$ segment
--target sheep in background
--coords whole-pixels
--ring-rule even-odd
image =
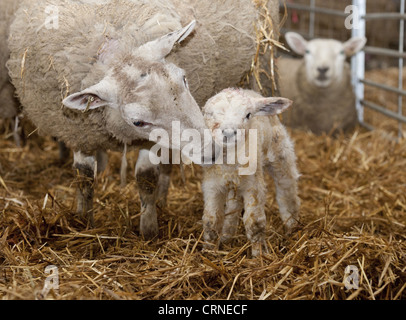
[[[274,97],[265,98],[253,91],[238,89],[226,89],[208,100],[203,110],[206,123],[211,131],[215,141],[220,145],[224,142],[224,159],[237,148],[230,164],[230,157],[222,164],[217,164],[208,168],[204,168],[203,175],[202,189],[204,197],[204,212],[203,216],[204,238],[207,246],[229,241],[236,233],[241,213],[244,208],[243,220],[248,240],[252,242],[252,255],[256,256],[266,247],[264,242],[265,236],[266,218],[265,214],[266,188],[264,177],[264,171],[270,173],[274,180],[276,188],[276,195],[281,217],[287,232],[291,232],[298,222],[300,201],[297,192],[297,181],[299,176],[296,166],[296,158],[292,141],[277,116],[288,108],[292,103],[289,99]],[[245,154],[249,148],[248,164],[241,163],[235,157],[240,158],[241,154]],[[255,145],[248,133],[251,129],[257,141]],[[257,170],[241,171],[248,168],[252,168],[253,163]],[[245,137],[241,136],[242,129],[245,133]]]
[[[148,141],[150,132],[157,127],[171,133],[172,121],[180,121],[182,130],[189,128],[201,130],[205,128],[203,116],[194,99],[203,104],[215,91],[237,84],[249,70],[256,51],[255,21],[259,18],[258,1],[237,0],[207,1],[192,0],[182,1],[144,0],[66,1],[62,0],[46,1],[23,0],[12,25],[9,43],[11,57],[7,64],[14,85],[25,112],[41,133],[51,135],[66,143],[75,153],[74,166],[85,179],[79,185],[77,210],[81,216],[93,221],[92,207],[94,172],[96,165],[95,154],[97,150],[124,150],[125,146],[144,148],[137,159],[136,176],[141,202],[140,232],[147,240],[158,235],[158,228],[156,204],[162,190],[167,190],[169,171],[149,162],[149,149],[154,143]],[[278,33],[277,25],[279,1],[272,0],[265,2],[275,24],[274,32]],[[192,20],[197,20],[195,33],[187,37],[193,31],[191,25],[182,31],[181,26]],[[171,54],[172,46],[176,44],[176,52]],[[169,140],[170,147],[179,148]]]
[[[285,36],[286,41],[294,52],[304,57],[301,60],[282,57],[278,58],[278,66],[280,77],[280,94],[294,101],[292,108],[283,116],[283,122],[290,127],[309,130],[316,134],[328,133],[334,131],[347,131],[353,129],[358,123],[355,105],[355,98],[351,81],[351,69],[345,58],[350,57],[362,49],[366,42],[366,38],[352,38],[344,43],[331,39],[316,39],[308,41],[298,34],[293,32],[288,32]]]

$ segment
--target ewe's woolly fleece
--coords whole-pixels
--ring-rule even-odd
[[[1,0],[0,3],[0,118],[10,118],[16,116],[18,111],[18,103],[14,96],[14,88],[10,83],[8,73],[5,65],[9,57],[9,51],[7,45],[7,41],[9,30],[9,28],[13,15],[17,8],[18,4],[18,0]]]
[[[126,0],[104,1],[80,1],[56,0],[23,0],[11,27],[9,44],[11,57],[7,64],[12,79],[25,112],[41,132],[56,137],[65,142],[75,150],[91,152],[97,149],[122,149],[121,142],[110,136],[104,126],[104,109],[94,110],[85,114],[77,113],[67,113],[61,102],[64,97],[95,84],[103,78],[103,73],[94,67],[97,53],[105,40],[105,35],[129,46],[137,46],[183,26],[195,19],[197,23],[194,33],[166,58],[185,70],[188,77],[191,91],[197,102],[202,106],[209,97],[227,87],[235,86],[249,69],[256,49],[254,25],[258,18],[258,10],[250,0],[217,0],[213,1],[191,0]],[[45,9],[48,5],[57,5],[59,17],[59,28],[49,30],[44,26],[47,16]],[[268,6],[277,22],[279,1],[270,0]],[[25,61],[22,69],[23,56]]]

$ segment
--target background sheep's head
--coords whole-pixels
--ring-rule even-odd
[[[239,142],[244,136],[241,134],[242,130],[247,130],[251,129],[252,119],[257,116],[266,116],[279,114],[289,108],[292,103],[289,99],[277,97],[271,97],[265,98],[252,91],[237,89],[225,89],[207,101],[205,107],[203,108],[205,121],[211,131],[216,142],[225,146],[230,146]]]
[[[294,52],[304,57],[306,68],[306,74],[308,82],[320,88],[329,87],[332,83],[341,81],[344,74],[344,66],[346,58],[350,57],[355,54],[363,48],[366,42],[366,38],[362,37],[354,37],[344,43],[333,39],[315,39],[307,42],[302,36],[294,32],[289,32],[284,36],[287,42]]]

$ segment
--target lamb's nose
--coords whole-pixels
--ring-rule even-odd
[[[320,67],[316,69],[320,72],[319,73],[324,75],[325,74],[329,71],[329,67]]]
[[[224,129],[222,132],[224,137],[228,138],[232,138],[233,137],[237,134],[237,130],[231,129]]]

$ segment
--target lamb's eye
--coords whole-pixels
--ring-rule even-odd
[[[345,55],[345,51],[343,50],[341,50],[340,53],[341,55]]]
[[[143,121],[137,120],[138,121],[134,121],[133,124],[137,127],[144,127],[150,124],[148,123]]]
[[[306,54],[310,54],[310,50],[306,50],[305,53]]]
[[[249,113],[246,115],[246,119],[249,119],[253,116],[251,115],[253,114]]]

